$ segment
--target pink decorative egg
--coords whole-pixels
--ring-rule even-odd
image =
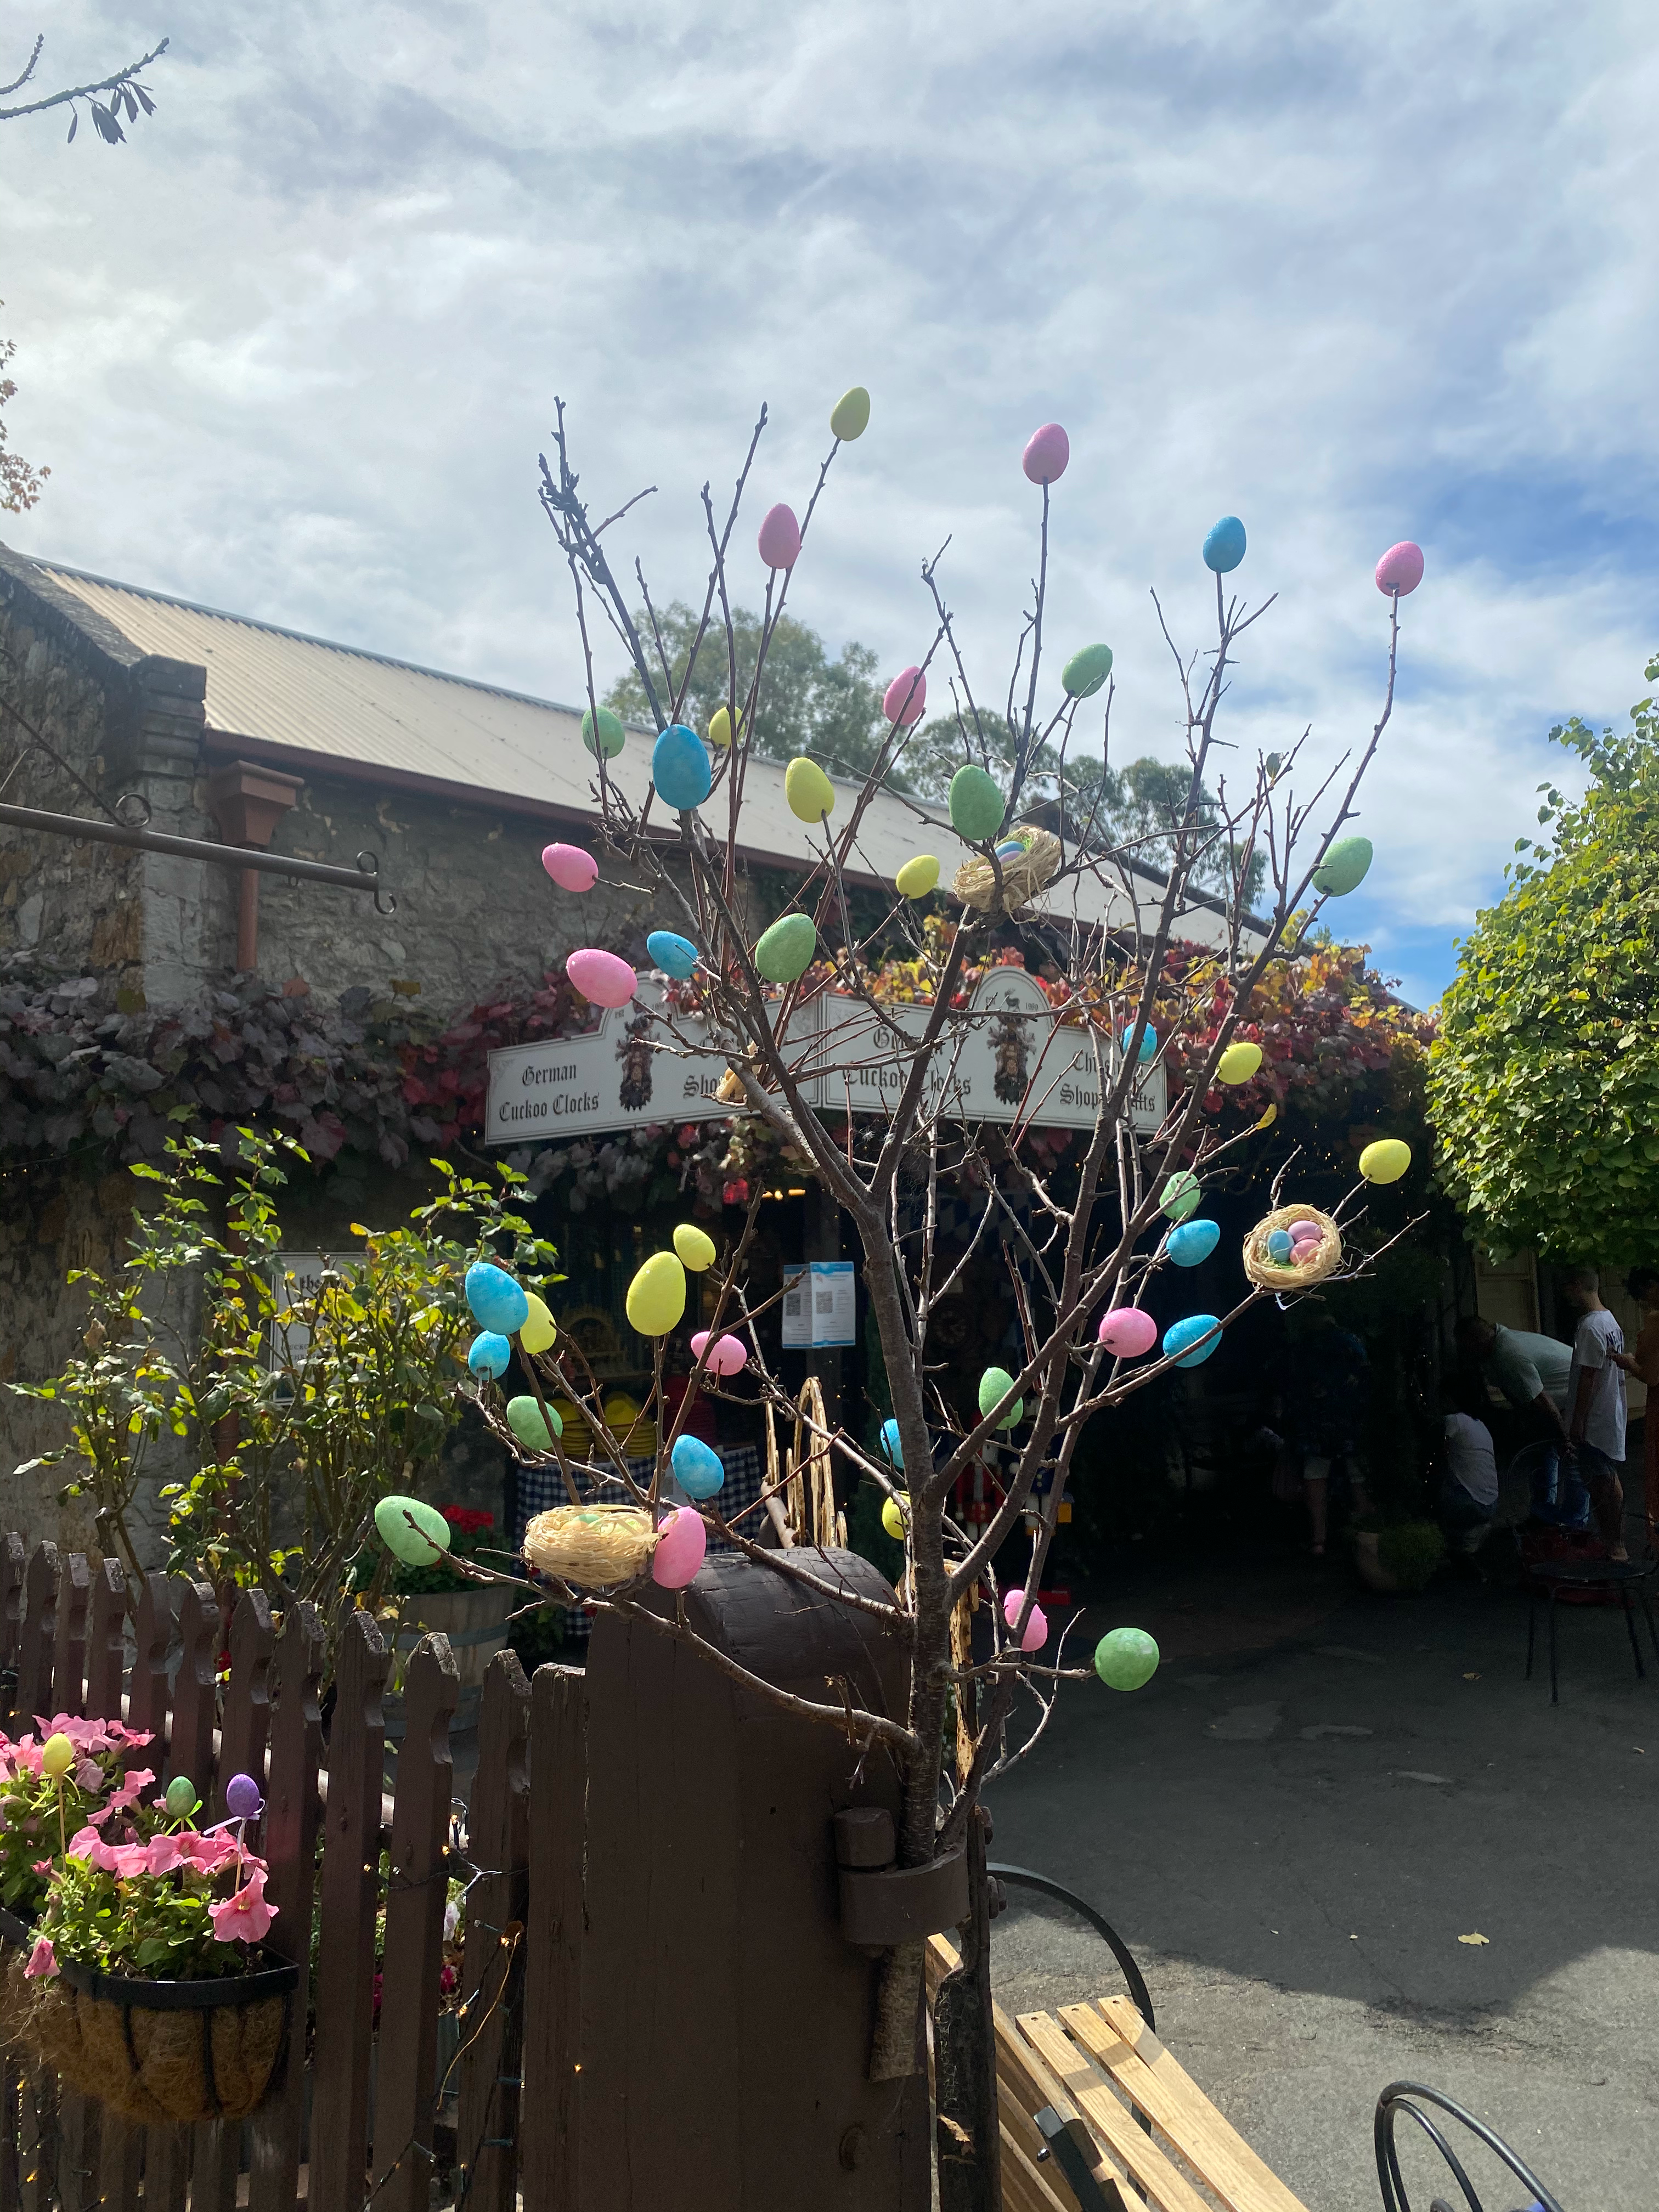
[[[1139,1358],[1152,1348],[1158,1338],[1158,1325],[1150,1315],[1133,1306],[1120,1307],[1103,1316],[1098,1328],[1098,1340],[1115,1358]]]
[[[1377,563],[1375,574],[1376,586],[1385,595],[1397,597],[1407,594],[1416,588],[1424,574],[1425,562],[1421,549],[1413,541],[1401,541],[1389,549]]]
[[[692,1581],[704,1561],[707,1542],[707,1529],[700,1514],[686,1507],[670,1512],[662,1523],[651,1567],[652,1579],[659,1586],[671,1589],[684,1588]]]
[[[1041,1606],[1034,1603],[1021,1642],[1021,1649],[1028,1654],[1041,1650],[1048,1638],[1048,1622]],[[1006,1592],[1004,1601],[1005,1619],[1011,1632],[1015,1629],[1024,1605],[1024,1592],[1017,1589]]]
[[[888,686],[884,696],[883,711],[888,720],[908,728],[920,720],[924,710],[927,694],[926,673],[915,665],[901,672]]]
[[[1023,452],[1022,463],[1024,474],[1033,483],[1050,483],[1064,474],[1069,460],[1069,440],[1064,428],[1056,422],[1042,426],[1030,438]]]
[[[1319,1224],[1307,1219],[1301,1219],[1291,1224],[1289,1232],[1293,1242],[1320,1238],[1322,1233]]]
[[[590,890],[598,878],[598,862],[588,851],[568,844],[556,842],[544,847],[542,855],[544,868],[556,884],[570,892],[581,893]]]
[[[599,949],[584,948],[570,954],[565,963],[568,977],[578,992],[591,1002],[606,1008],[622,1007],[633,998],[638,983],[635,968],[616,955]]]
[[[699,1331],[690,1337],[690,1347],[694,1358],[703,1359],[706,1372],[720,1378],[737,1375],[747,1363],[747,1348],[738,1337],[724,1334],[710,1343],[710,1331]]]
[[[799,526],[793,510],[786,504],[780,503],[770,508],[762,521],[757,542],[763,562],[770,569],[791,570],[800,553],[801,538]]]

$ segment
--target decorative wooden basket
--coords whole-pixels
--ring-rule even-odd
[[[532,1568],[574,1586],[606,1588],[631,1582],[647,1571],[659,1537],[647,1513],[627,1504],[562,1505],[533,1516],[526,1526],[522,1555]]]
[[[192,1981],[154,1980],[105,1975],[72,1961],[61,1960],[57,1975],[29,1981],[23,1970],[33,1932],[9,1913],[0,1923],[10,1953],[4,1981],[4,2036],[9,2046],[59,2074],[70,2086],[126,2118],[150,2124],[246,2119],[264,2104],[287,2048],[298,1967],[284,1963],[241,1975]]]
[[[1303,1204],[1278,1207],[1258,1222],[1243,1242],[1243,1261],[1246,1275],[1260,1287],[1282,1292],[1309,1289],[1334,1273],[1342,1261],[1342,1246],[1340,1231],[1333,1219],[1315,1206]],[[1297,1265],[1279,1262],[1267,1255],[1267,1239],[1272,1231],[1308,1220],[1318,1225],[1322,1237],[1310,1260]]]
[[[1054,875],[1061,857],[1061,842],[1052,832],[1038,828],[1023,827],[1013,834],[1024,849],[1020,854],[998,857],[1001,873],[1000,905],[997,874],[988,861],[976,856],[963,863],[955,872],[951,887],[957,899],[979,911],[1012,913],[1028,904]]]

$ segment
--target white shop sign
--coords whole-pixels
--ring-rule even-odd
[[[702,1024],[680,1019],[669,1032],[645,988],[629,1006],[609,1011],[591,1034],[496,1049],[489,1054],[485,1143],[514,1145],[730,1113],[714,1095],[727,1066],[725,1054],[706,1049]],[[1092,1128],[1098,1109],[1101,1073],[1097,1049],[1106,1048],[1109,1078],[1118,1050],[1097,1031],[1057,1022],[1038,984],[1023,970],[1009,968],[983,978],[969,1006],[953,1018],[927,1067],[927,1099],[954,1120]],[[793,1016],[785,1044],[807,1102],[821,1111],[881,1115],[895,1106],[913,1065],[913,1048],[930,1018],[927,1006],[890,1006],[876,1015],[856,1000],[821,993]],[[1152,1133],[1164,1120],[1167,1097],[1164,1070],[1149,1068],[1131,1096],[1131,1124],[1139,1133]]]

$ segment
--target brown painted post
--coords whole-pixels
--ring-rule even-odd
[[[270,1670],[275,1642],[270,1603],[263,1590],[244,1590],[233,1613],[230,1635],[230,1678],[226,1694],[218,1772],[210,1802],[214,1820],[226,1817],[225,1790],[231,1776],[245,1772],[264,1789],[270,1714]]]
[[[313,1606],[295,1603],[288,1608],[275,1656],[276,1685],[266,1809],[262,1826],[264,1852],[270,1869],[266,1897],[277,1909],[266,1946],[299,1967],[300,1979],[294,1994],[290,2042],[284,2074],[267,2106],[252,2120],[249,2212],[295,2212],[306,2073],[305,2053],[321,1735],[318,1696],[326,1645],[320,1619]]]
[[[449,1727],[459,1695],[459,1670],[447,1637],[435,1632],[423,1637],[410,1657],[404,1681],[406,1729],[398,1761],[386,1910],[374,2124],[374,2183],[389,2212],[427,2212],[434,2167],[433,2141],[438,2013],[447,1892],[447,1844],[453,1789]]]
[[[127,1611],[127,1586],[122,1567],[112,1556],[103,1559],[93,1577],[86,1668],[85,1712],[96,1718],[122,1719],[121,1697],[125,1665],[125,1626]]]
[[[15,1531],[7,1532],[0,1544],[0,1720],[9,1725],[16,1707],[16,1672],[19,1662],[26,1596],[27,1556],[22,1537]]]
[[[520,2150],[524,2212],[574,2212],[580,2202],[580,2021],[586,1782],[586,1686],[581,1670],[550,1664],[538,1669],[532,1686],[531,1821],[522,2103]]]
[[[134,1591],[136,1654],[129,1687],[128,1726],[135,1731],[149,1731],[153,1743],[135,1754],[135,1763],[149,1767],[161,1778],[167,1768],[165,1741],[170,1693],[167,1661],[174,1634],[173,1594],[167,1577],[157,1571],[145,1574]]]
[[[93,1580],[86,1555],[72,1552],[61,1561],[54,1658],[53,1712],[79,1718],[83,1712],[88,1612]]]
[[[382,1695],[388,1662],[385,1641],[368,1613],[351,1607],[343,1617],[337,1665],[337,1697],[331,1735],[325,1818],[309,2173],[309,2212],[359,2212],[366,2193],[368,2088],[384,1753]]]
[[[26,1733],[33,1730],[37,1718],[50,1718],[55,1710],[52,1703],[59,1571],[58,1547],[46,1540],[39,1544],[28,1564],[26,1588],[26,1608],[21,1638],[17,1712],[20,1727]]]
[[[474,1870],[468,1898],[462,1975],[464,2054],[459,2062],[458,2197],[465,2191],[468,2212],[514,2212],[520,2092],[524,2027],[525,1929],[528,1890],[530,1686],[516,1654],[509,1650],[496,1654],[485,1671],[478,1738],[478,1764],[468,1813],[469,1856]]]
[[[216,1720],[216,1664],[222,1625],[217,1598],[211,1584],[181,1579],[177,1583],[179,1632],[183,1644],[183,1655],[173,1685],[173,1717],[168,1766],[170,1776],[186,1775],[194,1784],[204,1808],[201,1820],[206,1820],[213,1799],[213,1735]]]

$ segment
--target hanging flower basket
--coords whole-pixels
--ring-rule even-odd
[[[59,2074],[70,2086],[126,2118],[148,2124],[246,2119],[263,2105],[288,2045],[298,1968],[291,1964],[264,1965],[246,1973],[195,1980],[155,1980],[106,1975],[65,1958],[51,1978],[27,1979],[24,1970],[36,1939],[29,1924],[0,1911],[0,1933],[10,1953],[4,1976],[4,2034],[10,2049]]]

